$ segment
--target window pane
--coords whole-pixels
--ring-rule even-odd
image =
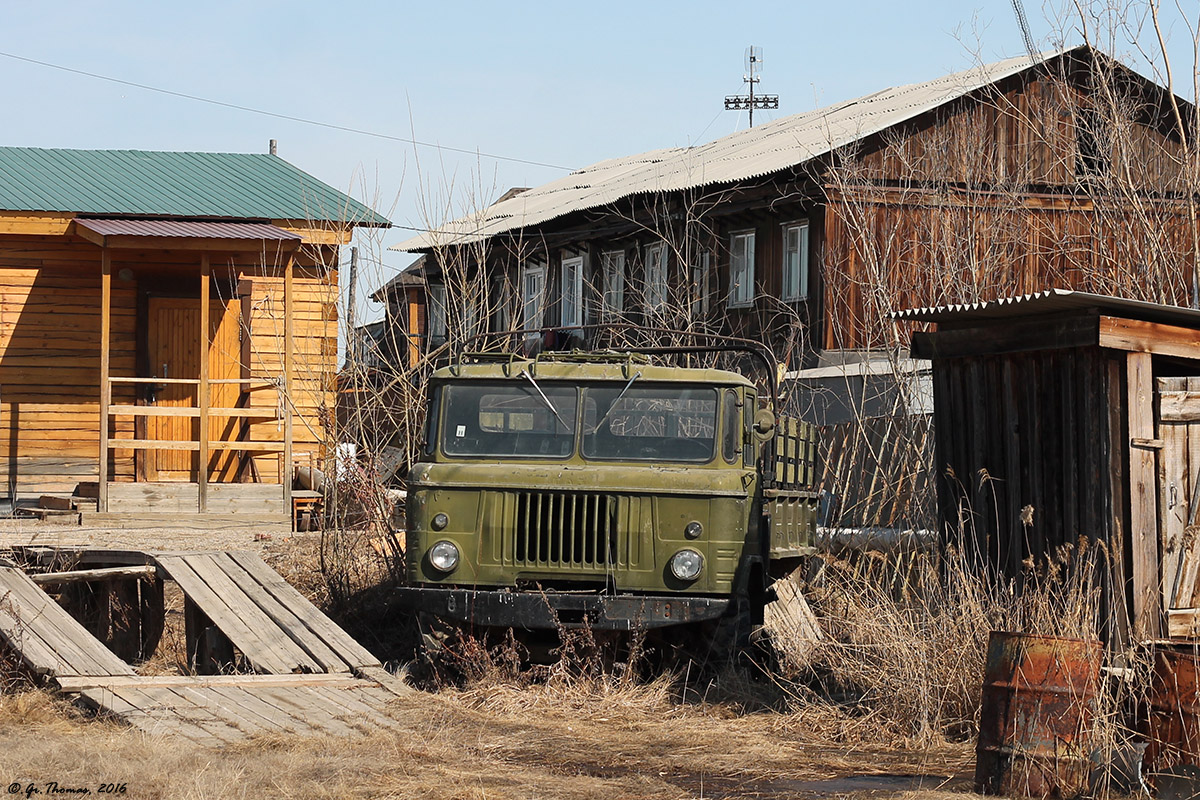
[[[743,305],[751,303],[755,297],[754,280],[754,232],[735,234],[731,237],[731,271],[730,303],[734,305]]]
[[[583,258],[573,258],[562,261],[562,290],[561,324],[568,327],[581,325],[583,321],[582,274]]]
[[[597,459],[700,462],[711,460],[714,451],[717,395],[714,389],[631,387],[592,387],[584,389],[584,424],[583,453],[585,457]]]
[[[741,431],[738,417],[737,396],[735,390],[726,390],[723,397],[722,420],[723,433],[722,440],[722,455],[726,461],[732,463],[736,460],[738,453],[738,441]]]
[[[449,456],[520,456],[561,458],[569,456],[573,450],[576,403],[575,387],[542,386],[547,398],[542,398],[532,386],[478,383],[467,385],[446,385],[443,390],[445,408],[441,436],[443,453]]]
[[[666,289],[666,270],[665,266],[666,252],[664,245],[653,245],[646,248],[645,253],[645,285],[644,289],[646,306],[651,309],[657,309],[664,304]]]
[[[541,327],[542,321],[542,310],[545,279],[544,266],[527,267],[523,277],[523,327],[527,330],[535,330]]]
[[[602,259],[602,265],[604,277],[604,295],[603,300],[605,317],[610,319],[619,316],[624,309],[625,256],[624,252],[616,251],[603,254]]]

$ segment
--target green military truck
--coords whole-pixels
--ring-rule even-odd
[[[406,552],[409,585],[398,590],[399,604],[462,625],[536,630],[588,625],[596,629],[643,630],[694,623],[760,619],[771,581],[792,571],[813,548],[816,512],[814,485],[815,443],[812,428],[793,419],[779,419],[750,380],[732,371],[654,365],[646,354],[543,353],[535,358],[475,354],[436,372],[431,379],[423,456],[409,473]]]

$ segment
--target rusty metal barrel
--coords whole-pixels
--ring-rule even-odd
[[[1096,641],[993,631],[989,638],[983,688],[975,782],[979,793],[1044,798],[1068,798],[1082,795],[1088,788],[1091,729],[1095,717],[1102,644]]]
[[[1156,775],[1171,771],[1178,767],[1200,766],[1200,655],[1195,644],[1157,643],[1153,649],[1154,669],[1150,686],[1146,735],[1147,745],[1144,759],[1148,782],[1156,783]]]

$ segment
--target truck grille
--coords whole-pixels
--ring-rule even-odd
[[[615,565],[618,559],[618,504],[616,496],[594,493],[518,492],[515,496],[514,544],[513,557],[519,566],[601,568]]]

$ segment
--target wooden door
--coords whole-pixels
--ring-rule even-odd
[[[147,342],[151,377],[195,380],[199,378],[200,358],[200,308],[198,299],[153,297],[149,299]],[[209,379],[238,378],[240,371],[239,321],[235,303],[224,304],[213,300],[209,313]],[[149,450],[146,457],[146,478],[151,481],[197,481],[199,455],[197,451]],[[199,441],[199,419],[195,416],[149,416],[147,420],[147,438],[154,440]],[[164,383],[158,385],[151,404],[166,408],[198,408],[198,387],[193,384]],[[235,470],[236,452],[216,451],[209,460],[208,479],[212,481],[229,480]],[[210,407],[230,407],[236,405],[239,389],[236,385],[217,384],[210,389]],[[215,416],[210,418],[210,439],[236,438],[236,420]]]
[[[1200,521],[1200,378],[1158,378],[1157,438],[1162,442],[1158,462],[1158,492],[1163,606],[1167,614],[1168,631],[1171,636],[1190,636],[1200,631],[1200,544],[1197,525]]]

